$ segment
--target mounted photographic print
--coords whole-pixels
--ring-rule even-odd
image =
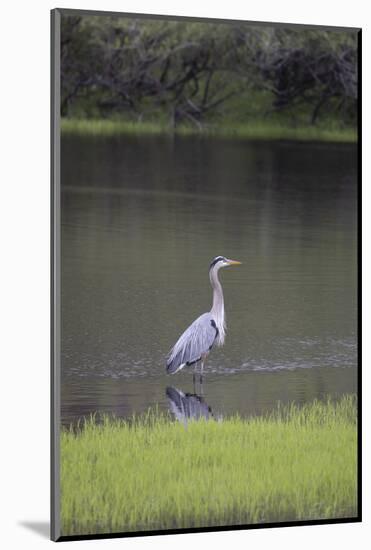
[[[52,15],[52,539],[61,540],[361,521],[359,425],[360,369],[358,362],[358,236],[360,206],[359,151],[360,33],[359,29],[55,9]]]

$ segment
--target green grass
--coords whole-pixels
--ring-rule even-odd
[[[64,118],[61,122],[62,135],[118,136],[123,135],[196,135],[202,137],[211,137],[238,138],[256,140],[274,140],[283,139],[288,140],[311,141],[356,142],[357,138],[356,130],[351,128],[342,128],[335,124],[330,124],[314,126],[301,124],[297,126],[291,126],[279,121],[254,121],[250,123],[208,124],[201,130],[189,125],[181,125],[174,130],[167,122],[137,122],[114,119],[70,119]]]
[[[190,421],[187,426],[173,421],[169,416],[154,412],[126,421],[105,416],[100,424],[92,417],[78,430],[63,430],[61,436],[61,514],[63,535],[200,527],[328,518],[354,517],[357,512],[357,463],[356,400],[354,396],[345,396],[340,401],[314,402],[299,408],[295,405],[280,409],[268,416],[245,419],[235,416],[221,421]]]

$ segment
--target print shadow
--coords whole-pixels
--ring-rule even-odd
[[[45,538],[49,539],[50,537],[50,526],[49,522],[35,521],[21,521],[17,523],[21,526],[34,532],[43,538]]]

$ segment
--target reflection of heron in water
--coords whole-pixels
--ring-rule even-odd
[[[166,392],[169,402],[170,410],[178,421],[185,422],[188,420],[199,420],[202,418],[208,420],[215,417],[214,416],[211,409],[205,401],[204,397],[196,394],[184,393],[176,388],[172,387],[167,387]]]
[[[213,289],[213,303],[210,312],[204,313],[191,324],[180,337],[172,349],[167,360],[166,368],[168,373],[172,374],[189,365],[196,365],[200,362],[202,375],[204,363],[207,356],[214,344],[222,347],[225,337],[225,328],[224,301],[222,288],[218,276],[219,268],[240,264],[241,262],[231,260],[221,256],[217,256],[211,263],[209,270],[209,274],[211,285]]]

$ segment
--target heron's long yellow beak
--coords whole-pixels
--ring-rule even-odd
[[[229,265],[241,265],[242,263],[243,262],[232,260],[228,260]]]

